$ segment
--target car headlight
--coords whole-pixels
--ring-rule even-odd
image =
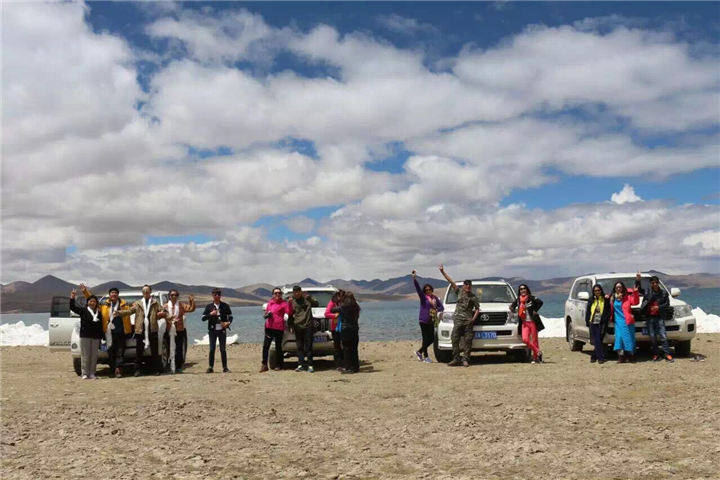
[[[682,306],[678,306],[674,307],[674,311],[673,318],[682,318],[687,317],[692,315],[692,307],[688,305],[680,305]]]
[[[80,322],[77,322],[74,326],[74,330],[79,336],[80,330]]]
[[[508,318],[507,323],[512,324],[517,324],[519,320],[517,314],[510,311],[508,313]]]
[[[452,313],[448,313],[442,312],[440,319],[443,323],[452,324],[454,323],[453,315]]]

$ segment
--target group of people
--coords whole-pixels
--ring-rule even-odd
[[[161,375],[164,371],[159,352],[159,319],[166,319],[165,335],[168,339],[170,347],[170,368],[173,373],[182,373],[185,360],[185,346],[187,342],[187,332],[185,324],[185,315],[196,310],[194,296],[190,294],[188,303],[180,302],[178,290],[170,290],[167,304],[162,304],[158,297],[152,295],[152,288],[148,285],[143,286],[141,299],[130,305],[120,298],[118,288],[110,288],[107,301],[100,305],[99,300],[83,283],[79,287],[86,299],[86,308],[80,308],[75,301],[77,290],[72,290],[70,298],[70,309],[80,316],[81,375],[83,379],[95,379],[100,345],[102,340],[106,342],[111,373],[117,378],[123,377],[126,345],[128,339],[135,338],[135,376],[140,376],[144,350],[149,347],[151,353],[149,363],[154,375]],[[223,372],[228,373],[226,346],[227,331],[233,320],[231,308],[227,303],[221,301],[221,289],[212,289],[213,302],[206,306],[201,320],[208,323],[208,333],[210,340],[209,363],[207,373],[213,373],[216,345],[220,344]]]
[[[631,292],[622,281],[615,282],[612,294],[606,295],[601,285],[597,284],[593,287],[593,294],[587,302],[585,321],[590,330],[590,335],[594,348],[591,358],[591,363],[604,364],[606,360],[603,345],[603,341],[608,325],[612,320],[615,329],[614,333],[615,337],[614,349],[617,353],[617,363],[634,362],[636,346],[635,335],[635,320],[632,308],[640,303],[639,311],[646,314],[648,333],[650,337],[654,361],[675,362],[669,350],[665,326],[665,313],[670,304],[668,293],[660,287],[659,277],[653,275],[650,279],[650,288],[647,292],[641,286],[641,276],[638,271],[635,281],[635,287]],[[664,353],[660,356],[658,347],[658,336]],[[640,295],[644,297],[641,305]]]
[[[313,316],[312,309],[318,307],[319,303],[298,286],[294,286],[292,296],[286,301],[280,288],[273,288],[272,298],[267,304],[265,312],[265,332],[260,373],[269,371],[268,362],[270,346],[275,342],[276,365],[274,370],[283,370],[283,339],[285,328],[284,315],[288,315],[288,330],[295,335],[298,358],[297,372],[314,372],[313,359],[313,342],[315,334],[320,328]],[[353,293],[340,290],[334,294],[325,311],[325,318],[329,320],[333,343],[335,368],[343,373],[358,373],[360,368],[358,355],[359,335],[359,316],[361,309]]]

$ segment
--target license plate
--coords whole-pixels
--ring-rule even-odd
[[[642,335],[647,336],[649,336],[648,328],[644,327],[643,329],[642,327]]]
[[[313,339],[314,342],[327,342],[327,336],[323,336],[325,335],[321,336],[315,336]]]
[[[497,333],[495,332],[475,332],[475,338],[478,339],[490,339],[494,340],[497,339]]]

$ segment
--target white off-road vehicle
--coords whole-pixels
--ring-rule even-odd
[[[478,297],[481,313],[476,320],[473,328],[474,332],[472,351],[505,351],[519,361],[525,362],[529,358],[526,345],[522,342],[517,315],[510,312],[510,306],[517,298],[513,288],[505,281],[488,281],[472,280],[473,291]],[[437,361],[446,363],[452,360],[452,347],[451,334],[454,326],[453,317],[456,305],[457,295],[448,285],[443,303],[445,311],[439,313],[439,322],[436,330],[434,346],[434,353]]]
[[[80,327],[80,318],[69,309],[69,297],[56,296],[52,298],[52,303],[49,324],[49,350],[55,352],[70,352],[76,374],[81,376],[80,341],[79,333]],[[169,365],[169,354],[170,350],[169,339],[165,337],[166,323],[165,319],[158,319],[158,337],[161,343],[160,348],[160,354],[163,370]],[[125,353],[126,365],[130,365],[134,362],[136,350],[136,339],[134,335],[127,337]],[[142,291],[120,291],[120,297],[129,306],[142,298]],[[103,338],[100,347],[100,352],[98,358],[98,364],[109,364],[107,345]],[[164,306],[168,303],[168,292],[153,292],[152,296],[158,298]],[[86,299],[79,294],[75,301],[79,306],[84,307]],[[150,357],[151,353],[149,346],[144,348],[144,357]],[[101,305],[109,299],[106,294],[100,300]],[[135,315],[131,315],[131,322],[135,322]],[[187,339],[184,348],[187,352]]]
[[[610,294],[616,282],[621,281],[629,288],[634,288],[635,282],[635,274],[625,273],[613,273],[611,274],[596,274],[579,277],[574,282],[565,305],[566,338],[572,351],[581,351],[585,343],[591,343],[589,329],[586,325],[585,321],[587,302],[592,295],[592,290],[595,284],[600,284],[606,294]],[[686,357],[690,355],[691,349],[691,342],[696,333],[696,320],[692,313],[692,307],[677,298],[680,294],[680,290],[676,288],[669,289],[660,281],[660,287],[669,293],[670,306],[665,311],[665,324],[668,344],[675,347],[675,354],[679,357]],[[635,335],[637,344],[649,344],[650,340],[646,323],[646,316],[644,312],[639,312],[639,305],[633,307],[635,321]],[[615,340],[614,331],[614,325],[611,321],[604,338],[604,343],[610,351]],[[650,274],[641,274],[641,287],[647,292],[650,288]]]
[[[308,287],[302,287],[304,293],[308,294],[319,303],[318,307],[312,309],[313,318],[319,326],[314,334],[313,343],[313,358],[331,356],[334,354],[334,350],[330,328],[330,320],[325,318],[325,312],[326,308],[333,296],[338,290],[330,284],[323,287],[318,286]],[[283,336],[282,345],[283,352],[285,357],[297,357],[297,347],[295,335],[289,331],[288,318],[286,314],[285,319],[285,332]],[[277,367],[277,362],[275,352],[275,343],[273,342],[269,354],[268,365],[271,370]],[[288,302],[292,295],[292,287],[282,287],[283,298]],[[267,304],[263,304],[263,311],[265,311]]]

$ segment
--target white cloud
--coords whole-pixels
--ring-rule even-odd
[[[623,188],[620,192],[614,193],[612,194],[611,199],[612,202],[620,205],[628,203],[642,202],[644,200],[636,194],[633,187],[629,184],[625,184]]]
[[[381,15],[376,17],[376,21],[381,25],[387,29],[395,32],[409,35],[413,35],[419,32],[434,34],[438,34],[439,30],[431,24],[423,23],[419,22],[417,19],[404,17],[397,14],[390,14],[388,15]]]
[[[696,247],[697,253],[701,256],[715,257],[716,258],[720,257],[720,230],[709,230],[686,236],[681,243],[686,246]]]
[[[292,231],[296,233],[303,234],[308,234],[314,230],[315,226],[315,220],[304,215],[300,215],[284,221],[285,225]]]

